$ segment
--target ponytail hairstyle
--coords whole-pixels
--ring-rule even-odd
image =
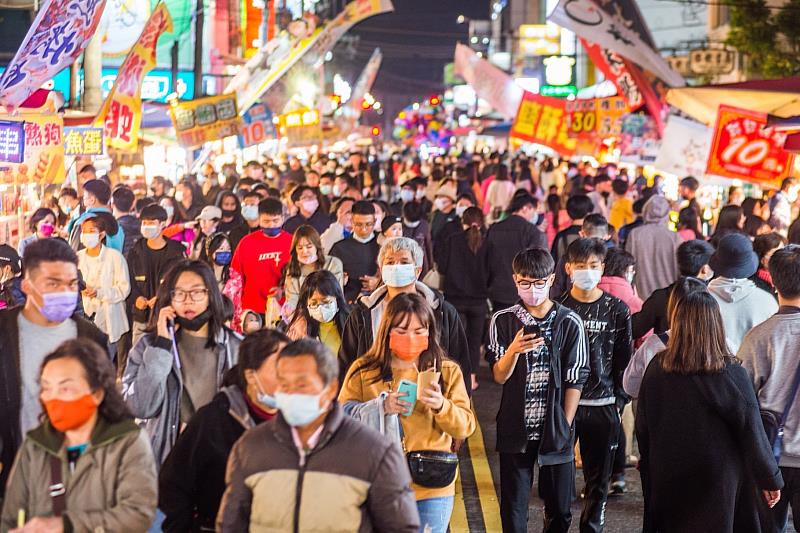
[[[481,209],[473,206],[466,209],[462,216],[462,224],[467,227],[465,231],[468,246],[473,254],[477,254],[484,240],[484,215]]]

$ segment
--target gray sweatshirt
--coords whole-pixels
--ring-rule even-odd
[[[800,365],[800,312],[776,314],[762,323],[754,327],[744,338],[738,353],[738,357],[752,379],[760,407],[778,413],[782,413],[788,401],[793,381]],[[797,394],[785,422],[783,450],[780,460],[780,466],[800,468],[800,394]]]
[[[741,342],[746,333],[759,324],[763,322],[778,311],[778,305],[773,296],[765,291],[759,288],[749,279],[733,279],[720,277],[711,281],[708,286],[709,291],[719,304],[726,337],[734,354],[738,351]]]

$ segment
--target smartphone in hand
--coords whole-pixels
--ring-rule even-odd
[[[412,414],[417,398],[417,383],[402,378],[399,383],[397,391],[399,395],[399,399],[411,404],[408,410],[401,415],[408,417]]]

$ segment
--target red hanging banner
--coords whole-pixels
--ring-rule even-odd
[[[576,139],[568,137],[568,116],[565,109],[566,101],[556,98],[548,97],[525,91],[512,128],[510,132],[511,136],[530,142],[547,146],[565,156],[572,156],[576,150]]]
[[[788,176],[792,168],[793,156],[783,148],[787,133],[766,127],[767,114],[721,105],[719,109],[712,143],[708,159],[706,172],[713,175],[750,181],[773,187],[779,187],[782,179]]]

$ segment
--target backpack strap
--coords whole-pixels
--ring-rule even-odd
[[[658,333],[657,336],[666,347],[668,344],[669,338],[669,334],[666,332],[661,332],[663,333]]]
[[[53,454],[50,459],[51,484],[48,488],[52,503],[52,507],[53,513],[56,517],[60,517],[66,509],[66,491],[62,475],[62,460]]]

